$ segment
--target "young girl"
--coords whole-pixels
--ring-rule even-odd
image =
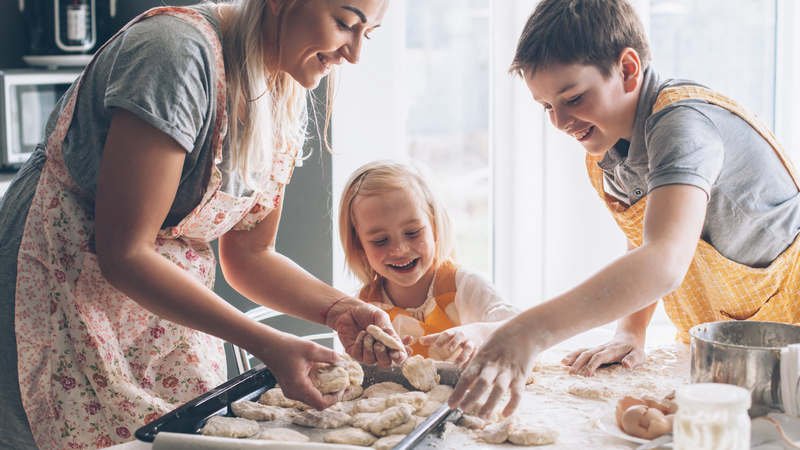
[[[491,332],[520,311],[505,301],[494,286],[476,271],[457,263],[449,218],[443,205],[434,194],[430,180],[420,167],[393,161],[376,161],[363,166],[352,174],[343,192],[339,215],[340,236],[349,270],[364,283],[358,298],[382,308],[389,314],[394,328],[415,353],[440,360],[450,360],[463,367]]]

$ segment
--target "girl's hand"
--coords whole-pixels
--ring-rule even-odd
[[[490,391],[488,398],[478,414],[481,418],[486,419],[506,392],[511,389],[511,397],[503,412],[504,417],[509,417],[519,404],[528,374],[532,369],[538,352],[534,351],[533,342],[524,331],[524,321],[521,326],[513,322],[508,322],[490,335],[463,372],[448,403],[451,408],[461,406],[462,410],[471,410],[485,392]]]
[[[629,369],[637,366],[644,362],[645,357],[643,337],[638,337],[633,334],[621,332],[616,334],[612,340],[601,346],[589,349],[579,349],[571,353],[562,359],[562,363],[571,367],[569,374],[577,374],[583,370],[584,376],[591,377],[600,365],[621,362],[624,367]]]
[[[460,348],[461,352],[453,362],[456,366],[463,369],[469,361],[471,361],[483,340],[476,337],[476,333],[471,333],[472,324],[452,328],[440,333],[423,336],[419,338],[420,344],[430,346],[429,352],[434,352],[439,354],[446,359],[449,359]]]
[[[408,347],[403,351],[389,349],[383,344],[374,340],[365,330],[370,325],[376,325],[399,342],[408,343],[400,340],[390,322],[388,314],[379,308],[354,298],[347,298],[334,305],[326,316],[326,324],[337,332],[340,340],[350,356],[359,361],[369,365],[377,364],[381,367],[390,367],[393,361],[400,365],[406,360],[410,351]]]
[[[323,395],[310,381],[309,375],[312,364],[316,362],[334,364],[342,360],[335,351],[310,341],[306,341],[289,334],[283,334],[281,339],[269,348],[253,355],[265,363],[277,380],[286,397],[303,402],[317,409],[322,410],[340,401],[345,391]]]

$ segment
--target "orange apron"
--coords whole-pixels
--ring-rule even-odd
[[[409,335],[414,338],[410,346],[415,355],[421,355],[425,358],[429,358],[428,347],[417,342],[421,336],[439,333],[451,328],[455,327],[450,317],[458,317],[455,305],[456,285],[455,278],[459,265],[449,260],[438,267],[434,284],[434,300],[436,304],[433,310],[425,316],[424,320],[420,321],[415,318],[405,309],[388,304],[382,302],[383,277],[382,277],[362,289],[359,294],[360,299],[381,308],[389,314],[394,329],[400,336]]]
[[[689,343],[689,329],[696,325],[715,321],[738,320],[766,321],[796,324],[800,321],[800,302],[798,298],[800,279],[797,263],[800,258],[800,239],[796,239],[768,268],[752,268],[729,260],[720,254],[710,245],[701,239],[688,271],[680,287],[663,298],[665,310],[678,331],[677,339]],[[653,108],[653,114],[674,102],[689,99],[699,99],[728,110],[744,119],[771,145],[798,186],[800,178],[790,160],[776,139],[763,122],[734,101],[714,91],[697,86],[681,86],[664,89],[658,96]],[[613,197],[605,193],[603,185],[603,172],[597,164],[603,156],[587,155],[586,162],[590,180],[628,240],[637,247],[643,243],[643,222],[646,204],[646,196],[629,208]]]

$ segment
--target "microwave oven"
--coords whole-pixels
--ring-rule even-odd
[[[44,138],[45,128],[49,117],[56,104],[73,83],[81,75],[81,70],[11,69],[13,70],[0,70],[0,135],[2,150],[0,165],[13,168],[21,166],[34,151],[36,147]]]

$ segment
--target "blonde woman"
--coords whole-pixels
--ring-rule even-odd
[[[208,242],[219,237],[220,263],[231,285],[254,302],[334,328],[350,354],[384,366],[404,360],[407,354],[377,346],[364,350],[355,337],[371,323],[392,332],[387,314],[324,284],[278,253],[274,247],[285,188],[302,145],[306,126],[305,95],[337,64],[358,62],[362,42],[381,22],[389,0],[242,0],[152,10],[137,18],[104,46],[55,108],[47,125],[45,141],[20,171],[0,206],[0,314],[6,322],[1,330],[2,448],[101,448],[131,440],[134,430],[226,380],[223,340],[248,349],[272,370],[287,396],[321,409],[335,402],[342,393],[323,395],[308,382],[308,370],[313,361],[335,363],[339,357],[327,349],[252,321],[212,292],[215,262]]]

